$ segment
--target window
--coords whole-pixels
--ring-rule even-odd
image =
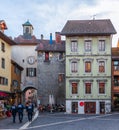
[[[14,88],[15,87],[18,87],[18,81],[17,80],[13,80],[12,84]]]
[[[65,53],[61,52],[59,54],[59,60],[61,60],[61,62],[64,58],[64,54]]]
[[[20,70],[17,66],[14,66],[14,72],[19,75],[20,75],[21,71]]]
[[[36,68],[26,68],[26,72],[27,70],[26,75],[26,76],[31,77],[35,77],[36,75]]]
[[[91,61],[86,61],[85,64],[85,71],[86,73],[90,73],[91,71]]]
[[[105,71],[105,62],[103,61],[99,61],[99,71],[100,73],[104,73]]]
[[[114,76],[114,86],[119,86],[119,76]]]
[[[85,46],[85,51],[87,52],[91,52],[91,40],[85,40],[84,46],[85,44],[84,48]]]
[[[85,94],[91,94],[91,83],[85,83]]]
[[[4,68],[5,68],[5,60],[6,59],[2,58],[1,67]]]
[[[99,94],[105,94],[105,83],[104,82],[100,82],[99,85]]]
[[[77,61],[72,61],[71,64],[71,72],[74,73],[78,72],[78,65]]]
[[[71,83],[72,87],[72,94],[78,94],[78,83],[74,82]]]
[[[64,81],[64,74],[59,74],[58,77],[58,82],[60,83]]]
[[[77,52],[78,50],[78,42],[76,41],[71,41],[71,51],[73,52]]]
[[[49,61],[49,52],[45,52],[45,61]]]
[[[105,51],[105,40],[99,40],[99,51]]]
[[[114,60],[113,65],[115,71],[119,71],[119,61],[115,61]]]
[[[4,77],[0,77],[0,84],[3,85],[8,85],[8,79]]]
[[[5,44],[3,43],[1,43],[1,51],[5,52]]]

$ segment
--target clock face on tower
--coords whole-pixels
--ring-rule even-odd
[[[27,62],[28,60],[28,63],[32,65],[33,64],[35,63],[35,57],[33,56],[29,56]]]

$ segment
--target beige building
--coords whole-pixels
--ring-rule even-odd
[[[0,97],[1,99],[3,95],[4,96],[6,93],[10,93],[11,79],[11,46],[16,44],[16,43],[4,34],[4,29],[7,29],[5,22],[2,20],[0,20]]]

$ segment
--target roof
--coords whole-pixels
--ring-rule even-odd
[[[39,43],[36,48],[36,51],[51,51],[60,52],[64,52],[65,50],[65,41],[62,40],[61,43],[56,43],[55,39],[54,41],[53,39],[52,44],[50,44],[50,40],[39,40]]]
[[[61,35],[68,35],[66,36],[71,35],[105,35],[116,34],[116,31],[111,22],[109,19],[104,19],[100,20],[68,20],[61,32]]]
[[[4,41],[10,45],[16,45],[16,42],[9,37],[5,35],[5,34],[0,31],[0,39],[4,40]]]
[[[30,39],[25,39],[23,35],[19,35],[18,37],[14,38],[14,40],[17,44],[18,45],[35,45],[39,42],[38,41],[34,35],[30,37],[32,38]]]
[[[15,65],[16,65],[22,72],[24,68],[17,63],[17,62],[12,59],[11,62],[11,63]]]
[[[33,26],[32,25],[29,21],[28,19],[24,24],[21,25],[26,26],[32,26],[33,29]]]

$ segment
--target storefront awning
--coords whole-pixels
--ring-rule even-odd
[[[9,97],[10,92],[0,90],[0,99],[7,99],[5,98]]]
[[[4,92],[0,92],[0,97],[7,97],[8,95],[8,94]]]

